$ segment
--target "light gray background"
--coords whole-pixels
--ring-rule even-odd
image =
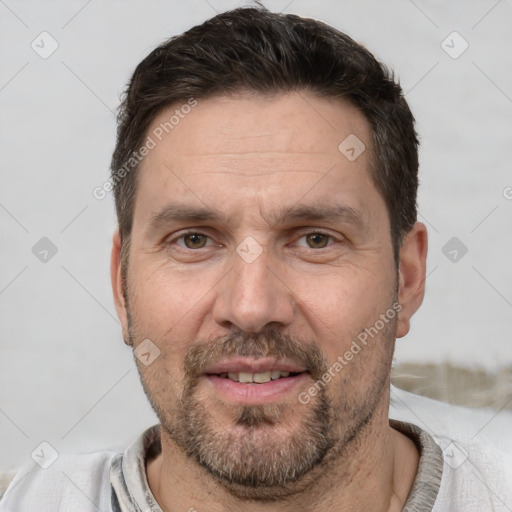
[[[107,181],[109,162],[115,139],[115,111],[119,96],[136,64],[161,41],[241,2],[212,0],[170,1],[28,1],[0,0],[0,223],[0,471],[30,461],[30,453],[43,439],[59,450],[121,449],[155,418],[143,395],[129,349],[124,346],[111,295],[109,268],[110,243],[115,224],[112,198],[95,200],[91,190]],[[512,16],[512,1],[300,1],[265,1],[270,10],[291,12],[323,20],[350,34],[395,69],[415,116],[422,141],[421,154],[420,220],[426,222],[430,234],[427,291],[423,307],[414,318],[410,335],[398,342],[397,361],[434,362],[449,361],[457,365],[495,370],[512,364],[512,199],[512,77],[510,60]],[[58,248],[56,255],[43,264],[31,250],[42,237],[48,237]],[[42,45],[40,33],[46,30],[60,47],[45,60],[31,48],[31,43]],[[456,263],[449,260],[441,249],[454,236],[469,249]],[[456,60],[445,53],[442,42],[456,52],[462,48],[459,36],[447,38],[454,30],[470,45]]]

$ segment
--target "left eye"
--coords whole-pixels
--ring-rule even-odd
[[[209,239],[209,237],[203,234],[199,233],[188,233],[183,235],[177,239],[178,245],[179,245],[188,249],[200,249],[206,247]]]
[[[320,249],[324,248],[333,243],[333,237],[329,235],[322,233],[310,233],[300,238],[299,240],[304,240],[307,247],[315,249]],[[298,245],[304,246],[304,244],[300,244]]]

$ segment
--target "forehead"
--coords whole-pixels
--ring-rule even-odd
[[[330,153],[339,157],[337,145],[349,135],[357,135],[369,145],[370,132],[368,123],[363,114],[347,100],[316,97],[305,91],[268,96],[248,93],[229,97],[225,96],[196,100],[196,106],[190,108],[190,102],[177,103],[162,110],[153,121],[148,132],[158,145],[148,158],[162,156],[170,146],[180,150],[176,157],[206,155],[215,153],[242,154],[255,150],[296,153]]]
[[[156,209],[171,200],[185,200],[213,208],[236,209],[241,201],[246,201],[248,211],[252,203],[257,204],[260,213],[278,204],[281,210],[286,202],[290,205],[301,201],[307,195],[311,201],[317,202],[328,193],[334,201],[337,193],[342,194],[349,207],[359,207],[368,193],[376,195],[376,191],[368,174],[371,134],[368,122],[355,106],[343,100],[319,98],[305,92],[295,92],[273,96],[247,95],[201,99],[192,108],[190,103],[176,104],[161,111],[150,126],[147,135],[152,139],[154,146],[141,164],[134,220],[139,216],[148,219],[154,215]]]

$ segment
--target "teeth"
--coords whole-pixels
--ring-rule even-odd
[[[239,374],[239,382],[246,383],[252,383],[253,381],[253,374],[249,373],[241,372]]]
[[[288,377],[290,374],[290,372],[284,371],[265,371],[267,372],[251,373],[247,372],[231,373],[223,373],[219,374],[219,377],[228,378],[233,381],[237,382],[246,383],[266,383],[272,380],[276,380],[282,377]]]
[[[271,381],[271,373],[272,372],[268,371],[266,372],[256,373],[252,375],[253,382],[260,383],[265,383]]]

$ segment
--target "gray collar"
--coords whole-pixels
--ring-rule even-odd
[[[413,440],[420,453],[420,457],[417,475],[414,482],[408,498],[402,512],[430,512],[433,508],[435,502],[440,488],[444,463],[442,451],[429,434],[417,426],[413,424],[391,419],[390,420],[390,426]]]
[[[146,475],[146,460],[153,458],[161,452],[160,435],[160,425],[155,425],[142,433],[130,447],[113,459],[110,472],[112,491],[112,512],[162,512],[150,490]],[[439,491],[443,470],[443,458],[441,449],[429,434],[417,426],[413,424],[390,419],[390,426],[412,439],[420,452],[420,458],[418,472],[409,496],[402,512],[431,512]]]

